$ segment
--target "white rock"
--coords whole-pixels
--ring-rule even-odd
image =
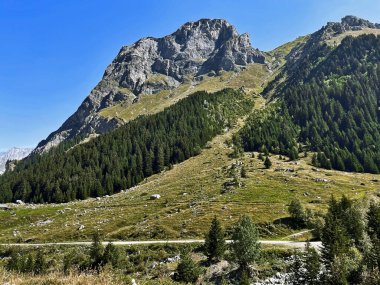
[[[161,195],[159,194],[154,194],[150,196],[151,201],[152,200],[156,200],[161,198]]]

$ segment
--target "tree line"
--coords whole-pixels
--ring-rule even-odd
[[[320,252],[308,246],[304,252],[295,253],[288,277],[291,284],[300,285],[328,284],[335,285],[357,284],[363,285],[380,284],[380,203],[373,201],[367,207],[367,202],[363,201],[353,201],[344,196],[339,201],[333,197],[330,199],[327,213],[323,216],[323,220],[313,225],[323,243]],[[293,218],[302,223],[306,222],[308,217],[301,204],[293,201],[289,206]]]
[[[111,132],[93,139],[85,144],[76,144],[72,142],[62,143],[45,154],[34,155],[18,163],[13,171],[8,172],[0,177],[0,202],[8,202],[18,200],[37,203],[57,203],[106,195],[110,195],[133,186],[150,176],[200,153],[205,144],[225,128],[231,126],[237,117],[248,112],[251,105],[242,92],[227,89],[211,94],[204,92],[198,92],[157,114],[146,116],[142,116]]]
[[[254,114],[249,118],[247,126],[240,133],[245,149],[251,151],[263,151],[264,148],[274,153],[279,153],[294,157],[302,150],[312,151],[316,153],[313,159],[313,164],[322,168],[359,172],[380,173],[380,124],[379,120],[380,96],[380,37],[372,35],[363,35],[355,38],[347,36],[335,50],[323,44],[311,51],[310,60],[306,60],[295,70],[288,67],[288,78],[275,95],[279,102],[274,103],[275,107],[270,109],[271,114]]]

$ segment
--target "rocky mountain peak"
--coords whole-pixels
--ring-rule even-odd
[[[225,20],[221,19],[202,19],[195,22],[188,22],[183,25],[175,32],[171,36],[175,36],[175,41],[179,44],[185,44],[190,41],[198,40],[204,40],[206,39],[210,41],[222,43],[234,37],[238,37],[239,35],[235,27],[230,24]]]
[[[328,22],[326,26],[325,26],[320,30],[318,32],[314,33],[316,37],[318,37],[322,40],[330,39],[330,38],[348,31],[359,31],[367,28],[374,29],[380,29],[380,24],[372,23],[370,21],[362,19],[358,17],[349,15],[342,18],[340,22]]]
[[[102,79],[73,115],[56,131],[38,145],[36,152],[43,152],[65,140],[71,139],[79,135],[85,137],[94,133],[99,134],[104,133],[120,125],[122,122],[112,119],[108,120],[98,115],[99,111],[107,107],[123,102],[127,105],[136,101],[141,94],[152,94],[165,90],[169,90],[177,87],[184,82],[191,83],[197,77],[211,72],[215,73],[221,70],[232,71],[252,63],[265,63],[265,57],[259,50],[252,48],[248,34],[239,34],[235,28],[224,19],[202,19],[198,21],[185,23],[173,33],[161,38],[147,37],[139,40],[133,44],[122,47],[119,53],[113,61],[107,68]]]
[[[341,25],[347,29],[354,29],[373,28],[380,28],[380,24],[371,23],[370,21],[354,16],[350,15],[346,16],[341,19]]]

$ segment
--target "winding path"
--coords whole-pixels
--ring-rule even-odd
[[[146,245],[169,244],[183,244],[200,243],[204,243],[204,239],[187,239],[183,240],[156,240],[134,241],[106,241],[102,242],[103,246],[111,242],[115,245]],[[92,242],[83,242],[80,241],[76,242],[58,242],[54,243],[50,242],[44,243],[16,243],[0,244],[2,246],[42,247],[43,246],[76,246],[80,245],[87,246],[92,244]],[[305,248],[307,242],[286,241],[280,240],[260,240],[259,243],[266,245],[274,245],[301,249]],[[318,249],[322,246],[321,242],[310,242],[310,246]],[[232,243],[232,240],[227,240],[226,243]]]

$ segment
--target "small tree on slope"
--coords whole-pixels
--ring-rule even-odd
[[[209,231],[206,235],[205,240],[205,254],[210,262],[215,261],[220,261],[223,257],[225,249],[225,247],[224,232],[222,228],[219,220],[215,216],[211,224]]]

